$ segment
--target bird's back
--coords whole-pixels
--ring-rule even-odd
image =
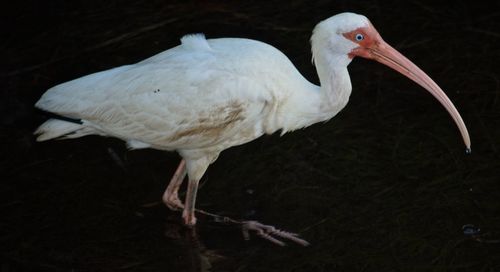
[[[60,115],[82,120],[87,127],[91,127],[98,134],[103,134],[117,137],[144,147],[151,146],[162,149],[201,148],[218,145],[222,148],[250,141],[266,132],[270,133],[279,128],[273,123],[273,116],[276,112],[275,101],[286,99],[288,86],[304,81],[302,77],[284,54],[270,45],[255,40],[228,38],[207,40],[201,35],[187,35],[182,40],[182,44],[133,65],[128,65],[89,75],[58,85],[47,91],[37,103],[37,107]]]

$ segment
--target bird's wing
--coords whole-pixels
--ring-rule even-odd
[[[213,144],[217,141],[228,140],[238,129],[235,123],[255,124],[263,110],[272,96],[261,82],[228,68],[227,63],[212,52],[192,45],[176,47],[137,64],[120,67],[106,71],[89,75],[57,86],[45,93],[36,106],[42,109],[65,116],[84,120],[102,132],[126,140],[133,140],[164,148],[175,149],[184,147],[197,148]]]

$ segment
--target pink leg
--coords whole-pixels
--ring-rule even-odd
[[[188,226],[194,226],[196,223],[196,218],[194,214],[195,210],[195,205],[198,186],[199,180],[195,180],[189,179],[188,184],[187,192],[185,202],[185,204],[182,216],[184,220],[184,223]]]
[[[170,209],[174,210],[183,209],[184,207],[178,196],[178,191],[186,175],[186,160],[182,159],[167,188],[162,197],[163,201]]]
[[[163,200],[168,207],[172,209],[183,209],[182,215],[184,222],[187,226],[194,226],[196,223],[196,219],[194,214],[195,210],[195,204],[199,181],[205,172],[208,166],[214,157],[201,157],[203,158],[193,159],[187,161],[183,159],[180,163],[174,175],[163,196]],[[186,175],[188,175],[188,184],[184,206],[178,197],[178,191],[183,180]]]

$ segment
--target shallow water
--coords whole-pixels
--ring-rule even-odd
[[[500,271],[500,170],[499,37],[499,3],[484,5],[477,2],[455,1],[453,6],[422,1],[398,2],[306,1],[246,3],[140,1],[76,2],[55,1],[50,4],[17,2],[4,12],[2,47],[4,61],[0,92],[0,170],[0,259],[2,271],[464,271]],[[150,150],[128,151],[121,141],[109,138],[89,137],[74,140],[36,143],[30,133],[47,117],[31,107],[48,87],[91,73],[138,61],[176,45],[183,34],[202,32],[209,38],[233,36],[259,39],[280,48],[309,80],[317,82],[307,41],[316,22],[342,11],[354,11],[369,17],[384,39],[411,59],[432,77],[447,93],[461,113],[472,137],[472,154],[467,156],[457,130],[443,108],[418,86],[391,70],[366,60],[357,59],[349,66],[354,90],[348,106],[329,122],[284,135],[265,136],[251,143],[224,151],[203,178],[197,202],[199,208],[237,219],[253,219],[298,233],[312,244],[308,248],[295,245],[280,247],[254,236],[248,241],[244,240],[239,226],[215,222],[212,218],[201,216],[194,231],[181,226],[179,213],[170,211],[161,204],[161,195],[179,160],[176,154]],[[461,226],[471,224],[481,229],[474,235],[465,235]]]

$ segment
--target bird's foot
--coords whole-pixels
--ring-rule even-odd
[[[284,246],[286,245],[283,241],[279,240],[275,237],[287,239],[303,246],[308,246],[309,242],[298,237],[298,233],[293,233],[277,229],[274,227],[269,225],[265,225],[257,221],[242,221],[242,230],[245,240],[250,240],[250,231],[255,231],[258,236],[280,246]]]
[[[184,221],[184,224],[189,227],[194,227],[196,224],[197,219],[196,218],[194,214],[194,212],[190,212],[185,209],[183,211],[182,217]]]
[[[169,195],[164,200],[165,205],[170,209],[176,211],[181,210],[185,207],[184,206],[180,200],[177,195]]]

